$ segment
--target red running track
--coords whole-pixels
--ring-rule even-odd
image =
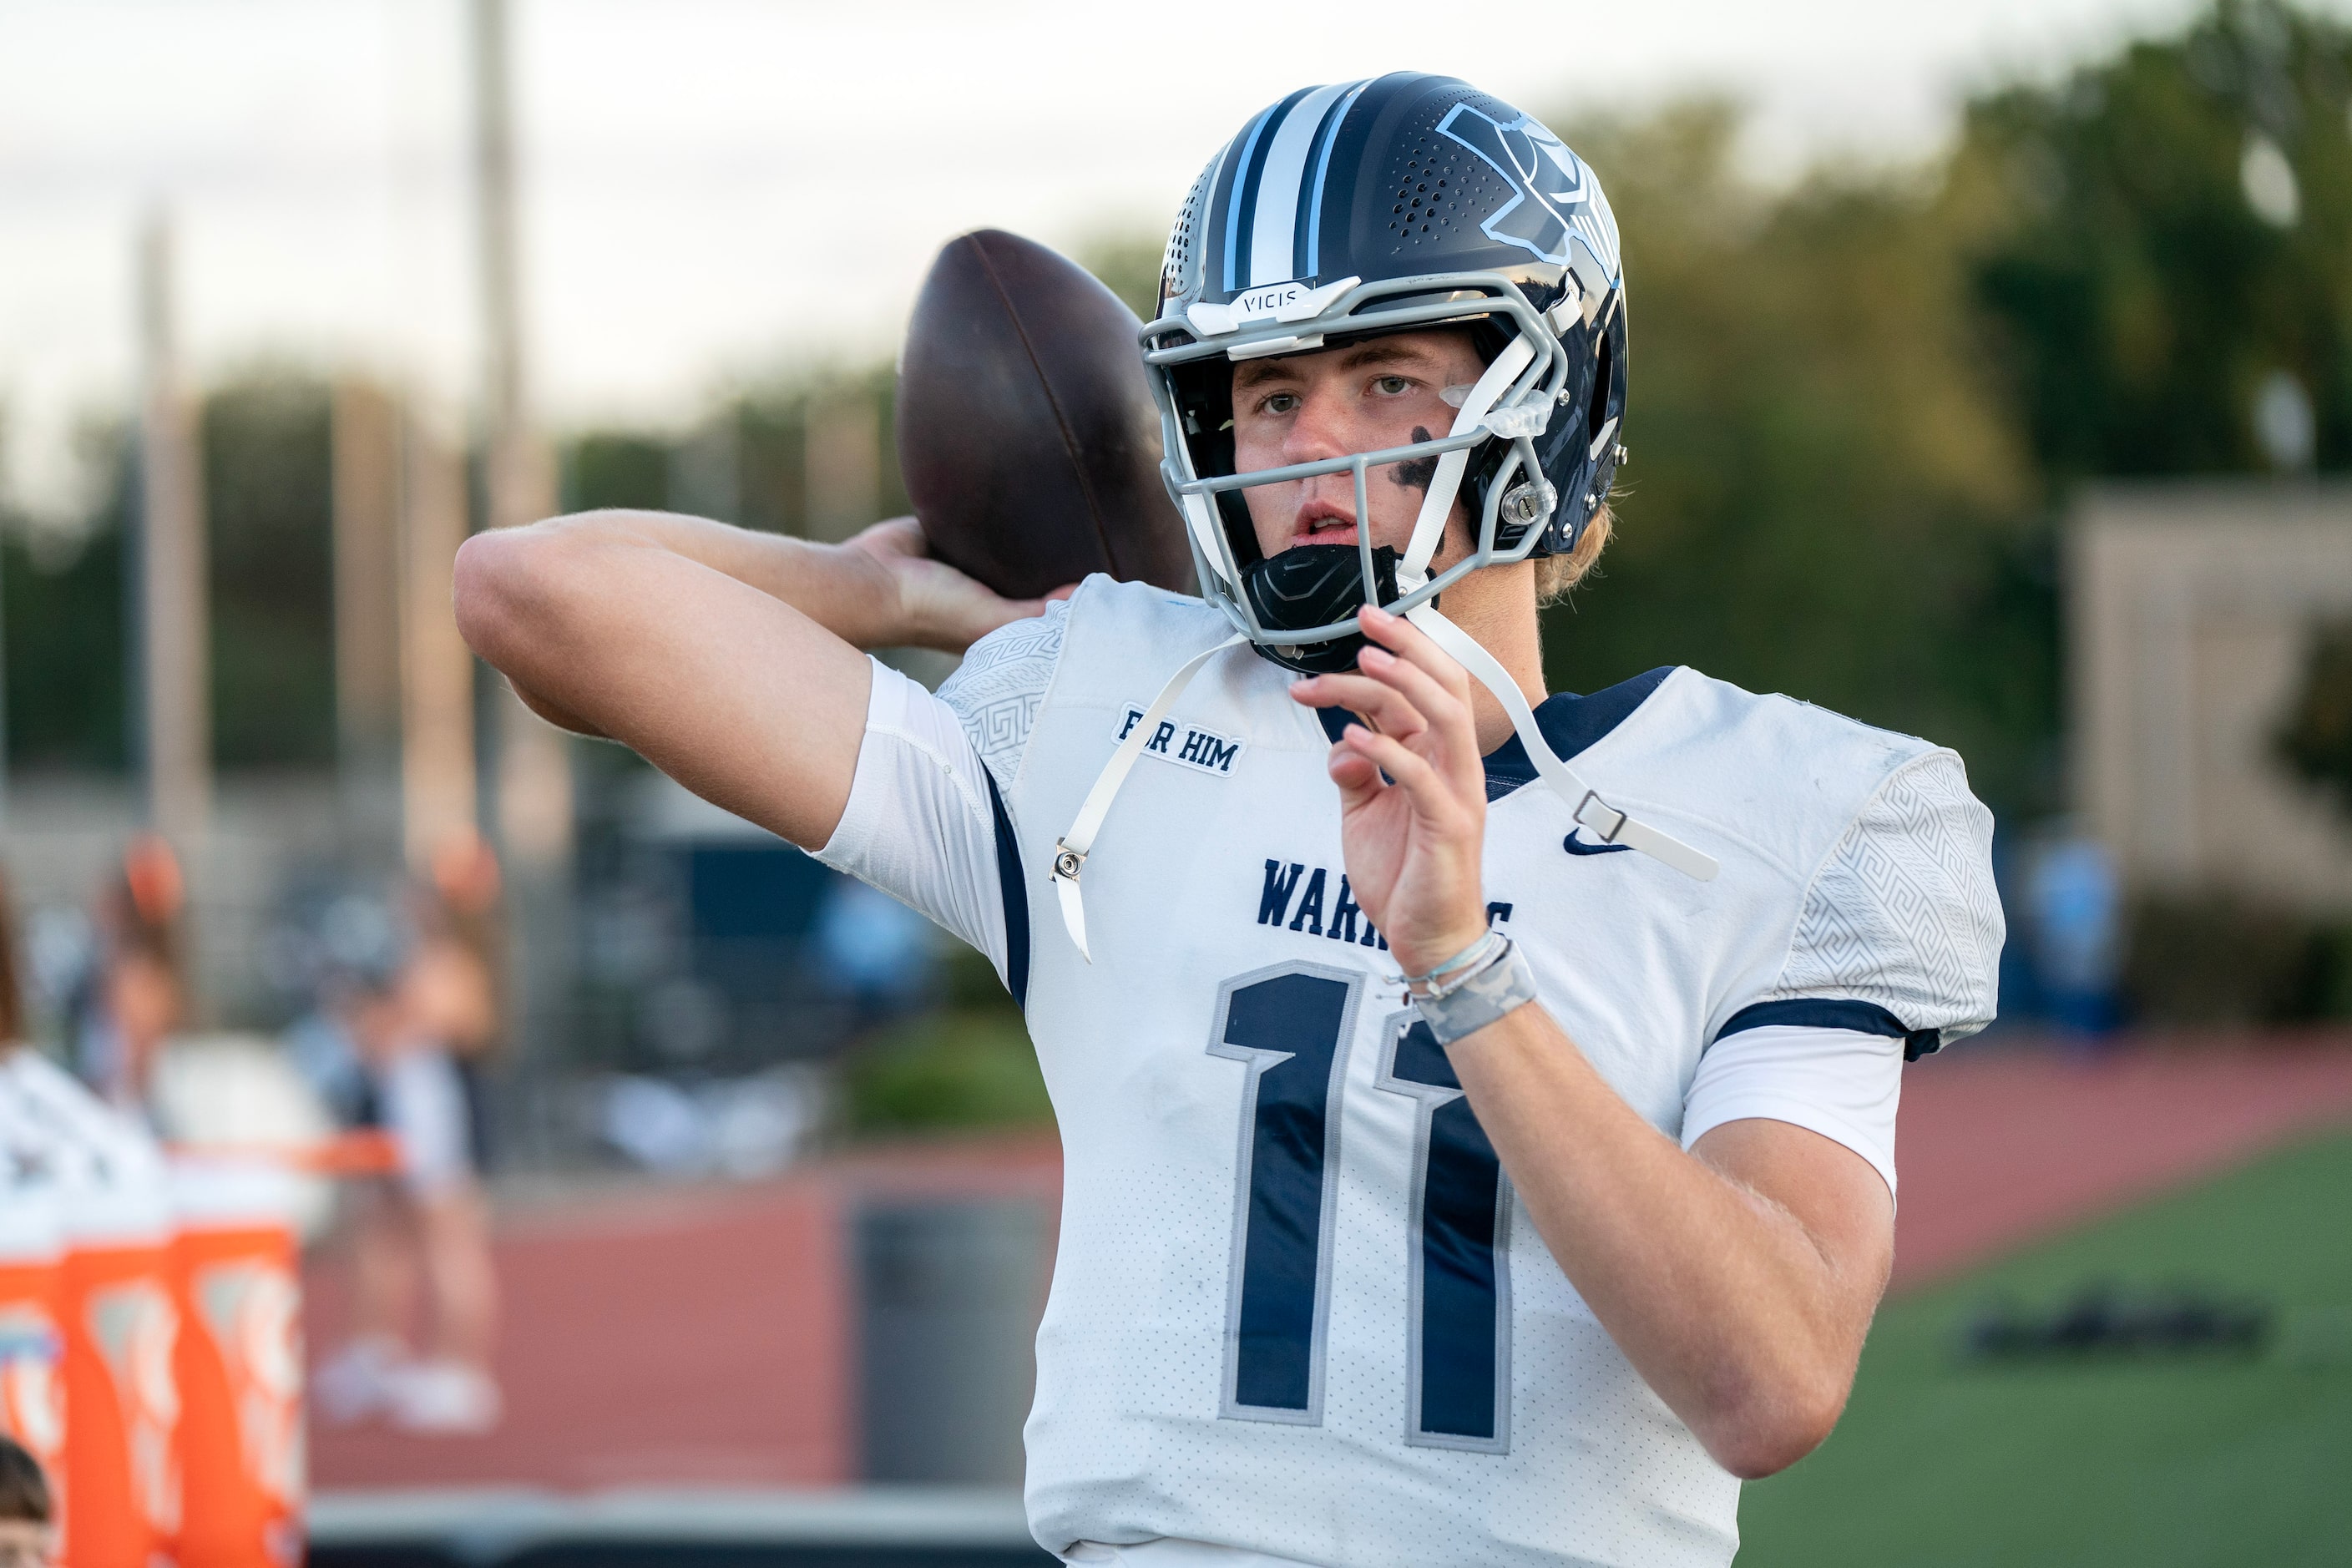
[[[1907,1068],[1897,1131],[1897,1172],[1901,1185],[1894,1289],[1914,1287],[2248,1157],[2302,1133],[2352,1121],[2352,1038],[2332,1034],[2241,1043],[2180,1041],[2092,1057],[2005,1047],[1940,1053]]]
[[[1050,1137],[868,1152],[761,1185],[631,1194],[510,1215],[501,1221],[498,1260],[508,1322],[499,1362],[509,1407],[501,1429],[482,1438],[411,1438],[378,1426],[313,1431],[314,1484],[322,1489],[514,1482],[586,1489],[623,1484],[828,1485],[856,1479],[854,1355],[841,1215],[870,1194],[1034,1197],[1050,1205],[1059,1189],[1058,1152]],[[2321,1127],[2352,1121],[2352,1042],[2337,1037],[2197,1048],[2169,1046],[2079,1059],[2014,1047],[1966,1047],[1915,1065],[1906,1076],[1896,1151],[1902,1183],[1895,1288],[1915,1287]],[[331,1263],[320,1265],[310,1281],[313,1352],[335,1343],[344,1300]]]
[[[745,1487],[842,1484],[856,1479],[856,1395],[843,1215],[868,1197],[1034,1197],[1050,1211],[1059,1199],[1059,1151],[1054,1138],[1035,1135],[862,1153],[762,1184],[630,1194],[501,1218],[496,1249],[505,1327],[497,1361],[508,1410],[499,1429],[482,1437],[411,1437],[379,1425],[331,1429],[312,1415],[312,1485],[319,1489],[520,1482],[582,1489],[668,1481]],[[314,1363],[338,1343],[348,1296],[331,1256],[308,1268],[309,1340]],[[1039,1258],[1039,1306],[1051,1258]]]

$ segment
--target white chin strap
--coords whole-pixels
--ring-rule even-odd
[[[1570,805],[1573,819],[1602,843],[1636,849],[1702,882],[1715,879],[1719,867],[1713,858],[1609,805],[1551,750],[1516,681],[1486,649],[1440,614],[1433,603],[1407,611],[1407,617],[1496,697],[1543,780]],[[1407,595],[1423,587],[1466,469],[1468,449],[1445,453],[1440,459],[1397,574],[1400,592]],[[1461,435],[1485,423],[1494,405],[1534,356],[1533,347],[1523,334],[1505,348],[1466,395],[1450,435]]]
[[[1719,869],[1715,859],[1611,806],[1550,749],[1517,684],[1492,656],[1428,604],[1407,616],[1497,697],[1543,780],[1570,804],[1573,819],[1602,843],[1637,849],[1699,880],[1711,880]],[[1249,640],[1238,634],[1194,656],[1172,675],[1139,721],[1129,729],[1085,798],[1069,829],[1057,842],[1051,873],[1066,930],[1082,956],[1090,963],[1080,882],[1082,870],[1108,810],[1145,746],[1200,669],[1214,656]],[[1398,570],[1399,589],[1409,594],[1423,584],[1468,465],[1465,448],[1442,454]],[[1465,396],[1449,435],[1463,435],[1484,423],[1496,401],[1533,358],[1533,346],[1522,336],[1505,348]],[[1216,561],[1214,520],[1206,498],[1186,497],[1185,518],[1206,560]]]
[[[1083,867],[1114,798],[1163,719],[1202,668],[1214,656],[1248,641],[1244,636],[1237,634],[1192,658],[1171,676],[1142,716],[1128,731],[1089,791],[1068,831],[1057,842],[1051,872],[1066,928],[1081,954],[1090,963],[1079,879]]]
[[[1573,820],[1601,842],[1638,850],[1698,880],[1712,880],[1719,868],[1715,859],[1609,805],[1550,749],[1519,689],[1491,654],[1426,604],[1409,614],[1410,619],[1497,697],[1544,781],[1570,805]],[[1116,795],[1162,721],[1200,670],[1215,656],[1248,641],[1238,634],[1192,657],[1171,677],[1143,715],[1129,731],[1089,790],[1067,832],[1056,843],[1051,877],[1066,931],[1083,958],[1091,963],[1080,883],[1083,868]]]
[[[1635,849],[1701,882],[1714,879],[1719,868],[1716,859],[1610,805],[1550,748],[1516,681],[1486,649],[1426,603],[1408,613],[1406,617],[1458,662],[1499,700],[1541,778],[1570,806],[1573,820],[1602,843]]]
[[[1465,447],[1441,455],[1398,570],[1400,590],[1410,594],[1426,582],[1427,567],[1438,549],[1466,470],[1470,449]],[[1450,437],[1467,434],[1484,424],[1495,403],[1532,360],[1535,351],[1524,334],[1513,339],[1470,389],[1448,434]]]

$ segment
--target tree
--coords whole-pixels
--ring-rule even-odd
[[[211,588],[214,751],[222,767],[329,767],[336,756],[332,554],[332,489],[329,391],[322,380],[284,372],[256,372],[214,391],[205,399],[202,435]]]
[[[2257,431],[2255,410],[2266,386],[2308,398],[2320,468],[2352,464],[2352,34],[2341,25],[2269,0],[2222,0],[2176,37],[2137,42],[2049,86],[2015,86],[1970,104],[1949,177],[1956,205],[1979,232],[1970,240],[1976,294],[2004,330],[2009,387],[2042,464],[2055,477],[2243,471],[2273,462]]]
[[[2004,810],[2045,809],[2054,779],[2056,648],[2053,590],[2035,563],[2045,546],[2031,458],[1996,394],[1954,231],[1958,216],[1933,169],[1870,174],[1824,169],[1789,192],[1765,192],[1740,180],[1732,162],[1738,119],[1725,105],[1695,102],[1639,121],[1562,125],[1608,190],[1624,237],[1630,319],[1628,462],[1616,501],[1619,529],[1597,579],[1547,621],[1548,671],[1555,688],[1587,691],[1661,664],[1686,663],[1753,689],[1781,691],[1958,747],[1979,793]]]

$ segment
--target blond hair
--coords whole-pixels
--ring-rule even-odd
[[[1535,584],[1538,608],[1561,602],[1592,572],[1613,531],[1613,512],[1606,500],[1594,512],[1571,552],[1543,557],[1535,561]]]

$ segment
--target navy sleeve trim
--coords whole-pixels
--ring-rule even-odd
[[[1029,909],[1018,847],[1010,817],[992,773],[982,767],[983,775],[987,778],[995,833],[1000,887],[1003,908],[1006,948],[1005,982],[1015,1005],[1024,1009],[1030,957]]]
[[[1850,999],[1791,998],[1752,1005],[1737,1012],[1717,1034],[1717,1039],[1747,1030],[1773,1026],[1817,1027],[1872,1034],[1904,1040],[1907,1062],[1941,1048],[1941,1030],[1934,1028],[1910,1030],[1888,1010],[1875,1004]]]

